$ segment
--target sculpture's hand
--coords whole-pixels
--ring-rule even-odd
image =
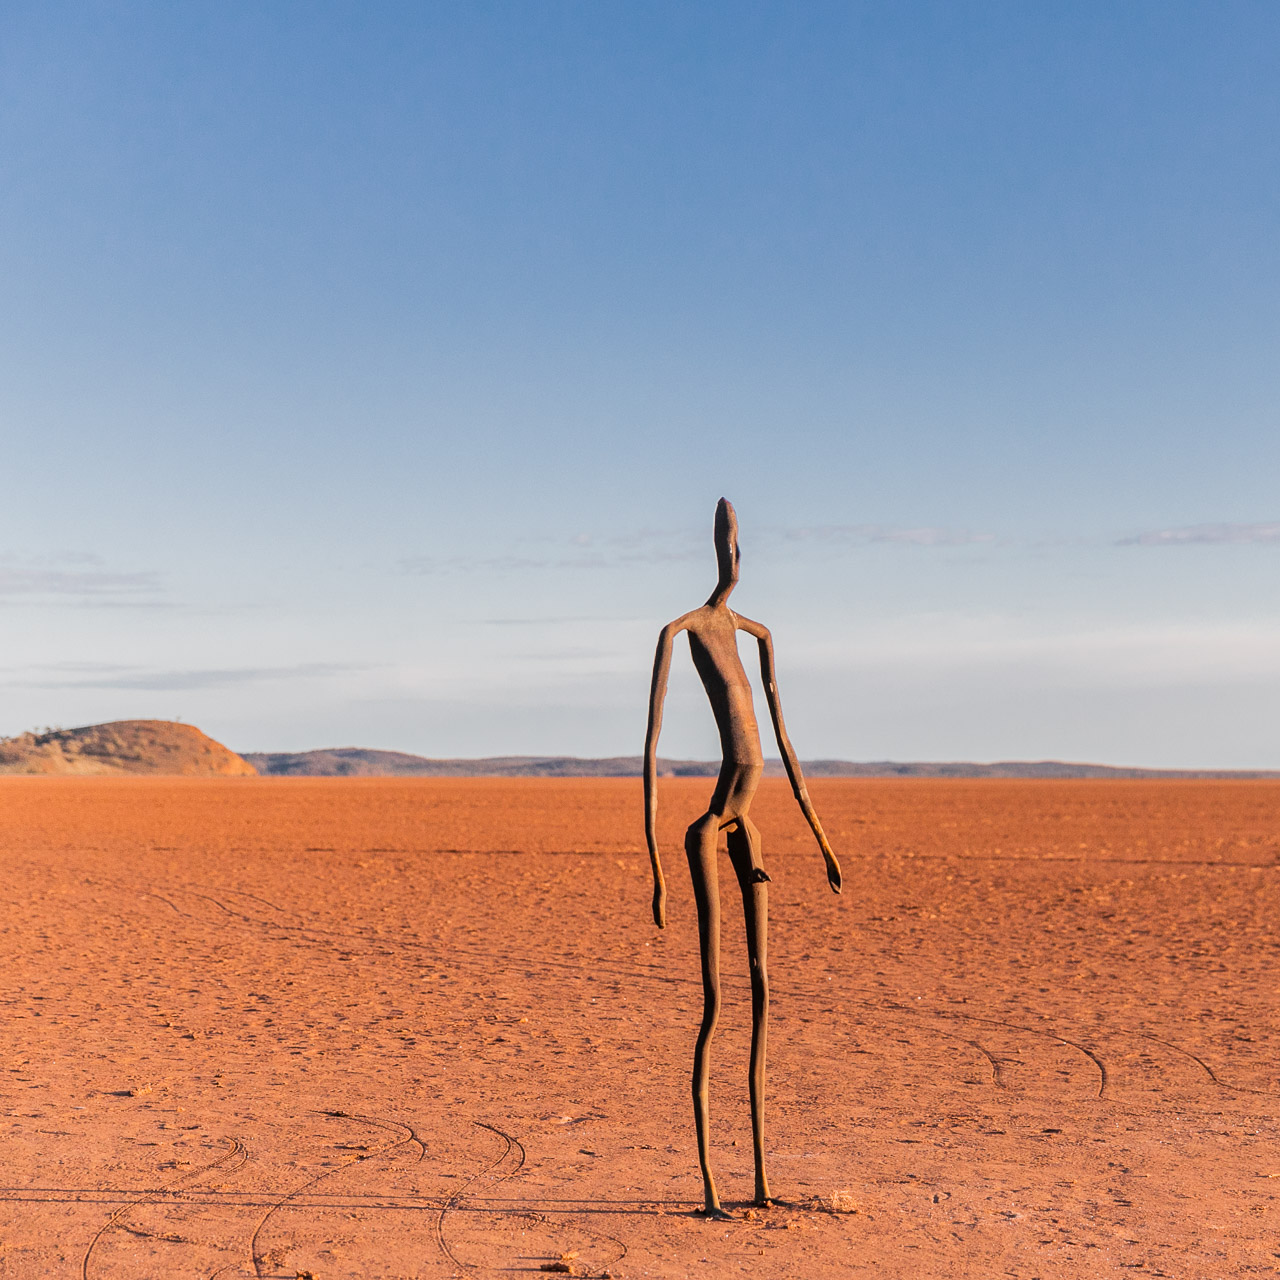
[[[828,852],[825,856],[828,882],[833,893],[840,894],[842,885],[842,879],[840,867],[833,853]]]
[[[806,809],[806,815],[810,821],[825,863],[828,882],[833,893],[840,894],[842,885],[842,875],[838,860],[828,841],[806,796],[804,802]]]
[[[655,885],[652,906],[654,921],[657,927],[661,929],[665,928],[665,886],[660,882]]]

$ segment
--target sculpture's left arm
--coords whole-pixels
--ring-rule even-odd
[[[769,630],[761,624],[737,615],[738,627],[757,639],[760,655],[761,673],[767,702],[782,760],[795,797],[821,849],[826,866],[828,881],[833,892],[839,893],[841,889],[841,873],[838,861],[827,839],[806,788],[800,765],[786,731],[777,686],[772,638]]]

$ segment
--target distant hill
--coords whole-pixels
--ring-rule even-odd
[[[242,753],[260,774],[279,776],[565,777],[639,777],[643,771],[641,756],[598,758],[516,756],[473,759],[439,759],[398,752],[346,747],[297,753]],[[896,777],[936,778],[1119,779],[1280,779],[1280,771],[1212,771],[1160,770],[1058,762],[939,763],[855,762],[828,759],[802,762],[807,777],[891,778]],[[658,759],[659,777],[715,777],[719,769],[718,762]],[[784,776],[780,759],[765,761],[765,776]]]
[[[641,773],[641,757],[594,758],[514,756],[477,759],[435,759],[399,752],[346,747],[295,753],[243,753],[243,757],[263,775],[288,776],[563,777],[636,777]],[[662,760],[658,761],[661,776],[716,776],[718,765],[692,761]]]
[[[108,775],[253,776],[257,770],[242,758],[189,724],[152,720],[129,720],[62,730],[25,734],[0,740],[0,774],[45,775]]]

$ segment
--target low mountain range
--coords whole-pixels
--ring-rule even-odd
[[[509,756],[474,759],[430,758],[401,752],[345,747],[294,753],[234,752],[190,724],[152,720],[130,720],[70,729],[53,729],[0,740],[0,774],[41,775],[96,775],[341,777],[639,777],[642,772],[642,757],[581,758],[561,756]],[[1155,779],[1280,779],[1280,771],[1157,770],[1052,761],[979,763],[957,762],[859,762],[825,759],[802,762],[808,777],[894,778]],[[715,777],[719,762],[659,758],[657,771],[661,777]],[[781,760],[767,760],[765,776],[784,776]]]
[[[570,777],[636,777],[642,774],[642,756],[587,758],[556,756],[515,756],[468,759],[428,758],[406,753],[347,747],[295,753],[243,753],[260,774],[278,776]],[[942,762],[932,763],[868,762],[824,759],[801,762],[807,777],[1026,778],[1030,779],[1085,778],[1280,779],[1280,771],[1196,771],[1131,768],[1052,761],[990,763]],[[719,770],[719,762],[658,759],[658,775],[664,777],[715,777]],[[781,760],[766,760],[765,776],[785,776]]]

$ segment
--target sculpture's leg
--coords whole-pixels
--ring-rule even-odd
[[[719,941],[720,927],[716,848],[719,820],[716,815],[709,813],[688,828],[685,843],[692,879],[698,920],[704,999],[703,1016],[695,1048],[692,1089],[699,1160],[704,1181],[704,1211],[708,1216],[731,1217],[721,1208],[709,1161],[709,1108],[708,1085],[711,1043],[720,1009],[719,964]]]
[[[728,848],[743,896],[752,998],[753,1023],[749,1083],[755,1166],[755,1203],[762,1206],[771,1202],[765,1167],[764,1142],[764,1110],[769,992],[767,970],[768,883],[755,873],[761,864],[759,832],[745,815],[727,834]]]

